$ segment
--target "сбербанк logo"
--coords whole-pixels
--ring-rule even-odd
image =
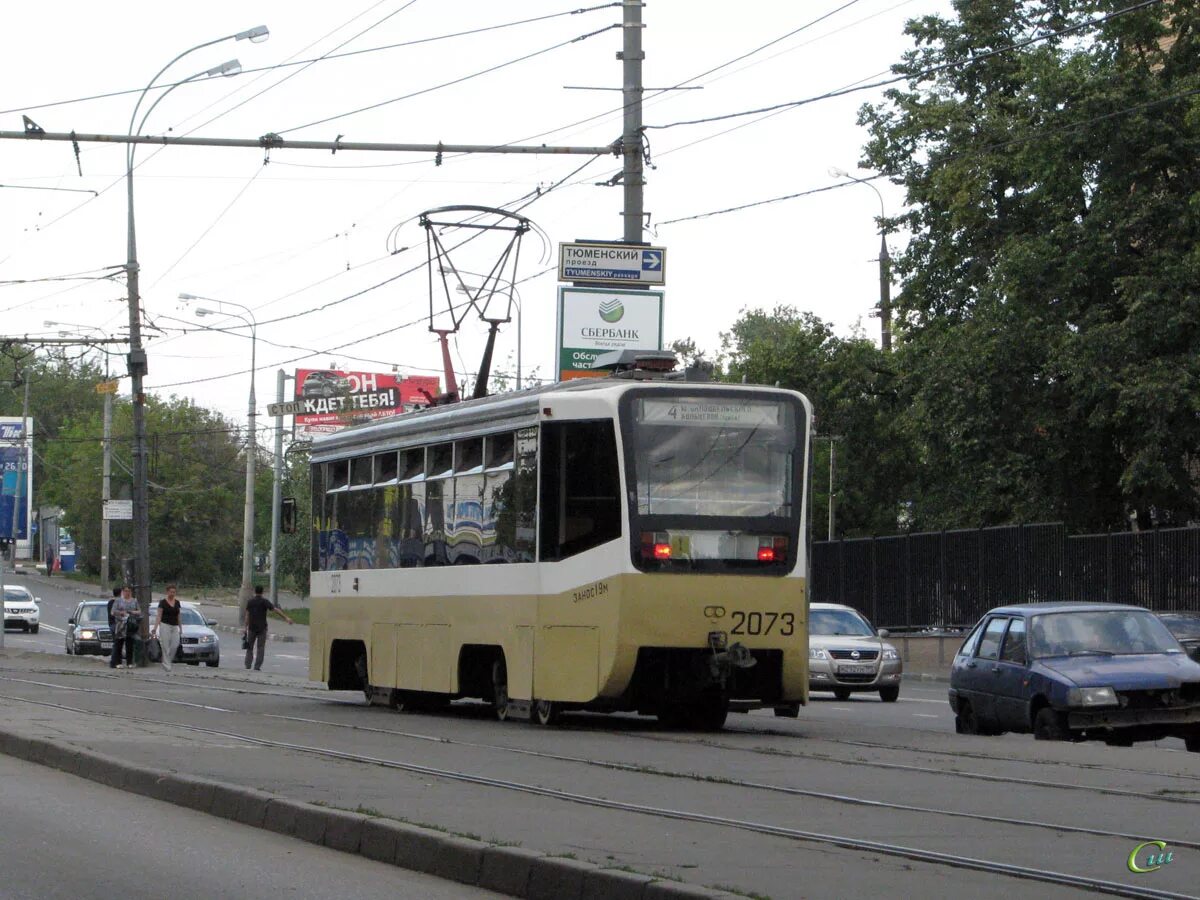
[[[607,323],[611,324],[620,321],[624,314],[624,307],[622,303],[619,299],[613,298],[600,303],[598,309],[601,319]]]

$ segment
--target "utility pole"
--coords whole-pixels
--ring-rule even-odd
[[[111,461],[112,391],[106,391],[104,395],[103,430],[102,496],[101,545],[100,573],[102,593],[108,595],[110,588],[110,521],[104,513],[108,503],[111,499]]]
[[[886,241],[887,233],[881,219],[881,241],[879,257],[879,288],[880,292],[879,313],[881,324],[881,348],[884,353],[890,353],[892,342],[891,337],[890,268],[890,257]]]
[[[269,581],[269,594],[272,605],[278,605],[278,547],[281,517],[283,454],[283,415],[276,415],[275,421],[274,466]],[[290,377],[282,368],[277,373],[277,387],[276,402],[280,404],[284,402],[285,381]]]
[[[642,109],[643,92],[642,67],[644,56],[642,48],[642,0],[623,0],[623,49],[618,56],[623,62],[623,85],[622,90],[624,114],[621,147],[623,158],[624,217],[623,240],[630,243],[641,243],[643,236],[644,210],[644,192]]]

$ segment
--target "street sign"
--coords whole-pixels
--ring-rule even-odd
[[[119,384],[119,380],[112,380],[110,381],[101,382],[95,385],[95,392],[99,394],[114,394],[118,392]]]
[[[666,248],[616,243],[561,243],[560,247],[559,280],[567,282],[601,284],[623,284],[663,285],[665,281]]]
[[[273,416],[281,416],[301,414],[305,412],[305,401],[301,400],[295,400],[269,404],[267,408],[268,415]]]
[[[103,502],[103,520],[132,520],[133,516],[133,500],[108,500]]]

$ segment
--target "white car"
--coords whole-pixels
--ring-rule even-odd
[[[33,596],[27,588],[17,585],[3,585],[4,601],[4,628],[22,628],[28,633],[38,634],[40,622],[40,599]]]

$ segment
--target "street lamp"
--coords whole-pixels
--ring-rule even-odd
[[[890,260],[886,240],[886,216],[882,194],[875,185],[869,181],[852,175],[839,167],[831,167],[827,173],[832,177],[841,177],[869,187],[877,194],[881,210],[879,219],[881,241],[879,259],[879,282],[880,290],[879,315],[881,322],[881,347],[884,352],[890,352],[891,348]]]
[[[490,279],[500,285],[506,285],[509,290],[509,295],[515,305],[517,313],[517,348],[516,371],[516,388],[519,392],[522,388],[522,300],[518,290],[512,281],[494,278]],[[455,286],[456,292],[464,294],[474,300],[476,295],[486,284],[477,288],[475,293],[466,285],[461,282]],[[488,277],[477,273],[459,270],[459,273],[481,278]]]
[[[246,477],[244,509],[242,577],[239,604],[242,610],[253,592],[252,578],[253,572],[255,509],[255,472],[257,451],[255,382],[256,378],[256,319],[252,311],[244,305],[230,301],[218,300],[188,293],[179,293],[179,299],[187,301],[206,300],[221,306],[235,306],[243,312],[230,312],[202,307],[195,309],[196,316],[225,315],[240,319],[248,325],[251,331],[251,376],[248,399],[248,438],[246,448]]]
[[[142,638],[148,634],[150,592],[149,526],[146,425],[143,380],[148,371],[147,356],[141,341],[140,323],[139,266],[136,252],[135,211],[133,185],[134,158],[136,145],[130,142],[127,148],[127,297],[130,326],[130,351],[128,357],[128,369],[132,384],[133,464],[134,564],[135,592],[142,614]],[[128,136],[134,138],[138,112],[147,94],[161,75],[179,60],[193,52],[230,39],[260,42],[267,39],[269,32],[266,26],[257,26],[250,29],[199,44],[181,53],[160,69],[141,92],[131,115]],[[233,74],[241,65],[228,63],[199,73],[186,81],[208,74]],[[178,83],[160,95],[137,127],[139,133],[150,112]]]

